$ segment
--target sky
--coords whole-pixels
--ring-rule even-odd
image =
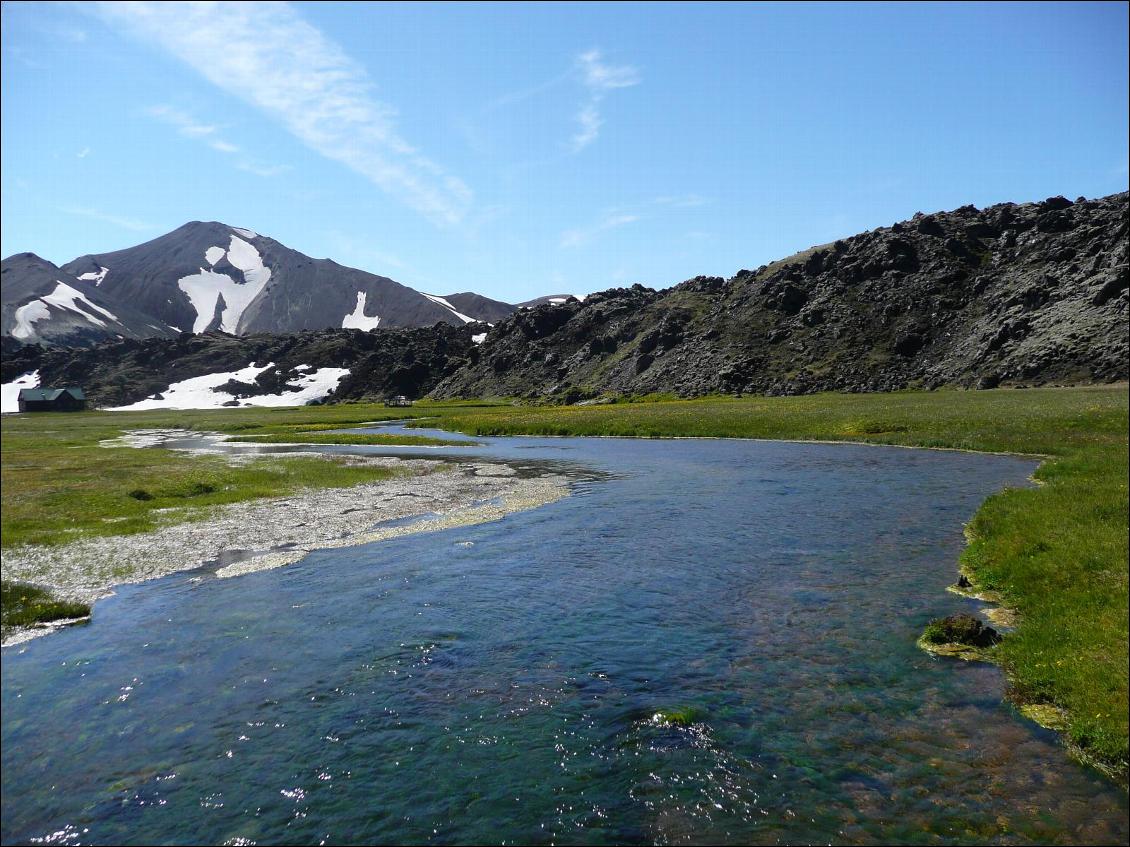
[[[300,252],[378,273],[433,294],[473,291],[512,303],[551,293],[584,293],[638,282],[659,289],[703,273],[727,277],[818,244],[932,211],[1061,195],[1096,197],[1126,190],[1128,178],[1128,7],[1127,3],[757,4],[2,3],[1,255],[32,251],[56,263],[143,243],[192,220],[216,220],[265,234]]]

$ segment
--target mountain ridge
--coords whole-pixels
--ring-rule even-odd
[[[882,391],[913,388],[1017,386],[1121,381],[1128,377],[1128,194],[1124,192],[1095,200],[1052,198],[1036,203],[1011,203],[926,214],[806,250],[753,270],[743,269],[730,278],[699,276],[659,292],[639,285],[593,293],[583,299],[552,295],[546,303],[514,311],[488,328],[459,318],[417,330],[411,345],[382,325],[375,332],[341,329],[322,331],[316,344],[296,332],[285,341],[233,341],[219,332],[200,336],[193,366],[227,372],[286,346],[303,351],[301,366],[349,369],[349,375],[327,399],[378,399],[392,389],[383,372],[393,361],[401,376],[396,393],[440,398],[506,396],[561,403],[662,392],[688,396],[716,393],[800,394],[821,391]],[[115,402],[139,401],[187,372],[173,363],[182,338],[147,340],[145,358],[138,359],[136,341],[102,345],[88,353],[21,346],[9,337],[4,338],[3,382],[37,369],[45,383],[82,376],[91,398],[113,395]],[[452,313],[471,306],[462,294],[420,296],[447,302]],[[208,345],[226,351],[210,363]],[[100,363],[93,369],[80,365],[85,356]],[[145,371],[145,361],[166,363]]]
[[[234,334],[297,331],[330,328],[394,328],[497,320],[517,308],[473,293],[460,294],[462,308],[381,275],[342,265],[331,259],[314,259],[255,231],[214,221],[191,221],[168,233],[127,249],[83,255],[60,266],[51,266],[64,284],[83,283],[88,296],[94,291],[102,304],[145,315],[146,320],[115,328],[88,321],[85,326],[74,314],[59,322],[60,313],[42,302],[42,286],[19,278],[22,274],[39,277],[18,254],[4,260],[2,301],[6,315],[26,306],[25,315],[36,314],[36,320],[25,321],[21,340],[51,344],[88,346],[99,341],[219,329]],[[14,318],[5,322],[4,333],[9,334],[16,324]]]

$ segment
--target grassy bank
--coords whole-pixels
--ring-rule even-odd
[[[51,597],[49,593],[37,587],[21,583],[5,581],[0,584],[0,630],[29,625],[84,617],[90,614],[90,606],[82,603],[58,600]]]
[[[323,431],[367,422],[385,416],[383,407],[329,406],[288,409],[245,409],[171,412],[36,414],[3,417],[0,447],[0,488],[2,544],[5,548],[25,544],[63,544],[81,537],[119,535],[149,531],[161,525],[200,518],[212,506],[271,496],[284,496],[303,488],[343,487],[388,478],[395,471],[306,456],[270,456],[232,465],[219,456],[127,447],[101,447],[98,443],[137,429],[183,429],[236,433],[258,443],[356,443],[434,445],[443,441],[422,436],[334,436]]]
[[[1128,391],[1123,385],[1081,388],[787,397],[708,398],[690,401],[650,398],[645,402],[541,408],[500,402],[420,403],[409,410],[350,404],[292,409],[239,409],[208,411],[6,416],[3,422],[3,544],[66,542],[74,537],[144,531],[164,521],[191,520],[201,506],[279,494],[298,488],[353,484],[380,477],[382,470],[346,466],[316,459],[271,459],[233,468],[217,458],[129,448],[100,449],[98,441],[140,428],[181,428],[227,432],[261,441],[359,443],[327,430],[381,420],[428,416],[418,424],[478,435],[603,435],[658,437],[730,437],[831,440],[1032,454],[1049,458],[1038,471],[1039,489],[1006,491],[988,498],[968,528],[971,540],[960,565],[980,591],[994,593],[1020,616],[1020,627],[992,652],[1010,676],[1012,696],[1021,704],[1037,704],[1064,718],[1067,736],[1076,751],[1125,782],[1127,757],[1128,577],[1127,539]],[[151,500],[130,496],[135,489],[147,492]]]

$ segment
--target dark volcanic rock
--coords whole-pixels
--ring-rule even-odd
[[[118,406],[135,402],[166,389],[171,383],[198,376],[241,369],[252,363],[274,362],[276,367],[260,374],[254,383],[230,382],[223,388],[242,398],[291,390],[287,382],[299,376],[298,366],[350,368],[329,400],[381,400],[401,393],[415,399],[429,392],[440,380],[468,362],[476,350],[470,336],[482,328],[478,325],[454,326],[441,323],[432,327],[395,330],[325,330],[291,334],[234,336],[217,332],[166,339],[126,340],[82,350],[17,345],[5,338],[1,377],[6,383],[29,371],[39,370],[42,385],[81,385],[94,406]]]
[[[584,300],[526,309],[496,324],[471,364],[443,380],[433,394],[438,397],[509,395],[559,399],[572,388],[584,396],[673,392],[689,397],[713,392],[791,394],[821,391],[882,391],[913,387],[1069,384],[1123,380],[1128,376],[1127,193],[1073,203],[1060,197],[1025,205],[1003,204],[980,210],[970,206],[929,215],[818,247],[753,271],[743,270],[729,280],[701,276],[660,292],[638,286],[595,293]]]

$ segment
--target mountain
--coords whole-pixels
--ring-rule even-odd
[[[3,334],[24,342],[40,342],[57,345],[84,346],[127,337],[172,337],[177,333],[116,298],[108,296],[89,280],[75,277],[33,253],[22,253],[6,258],[0,265],[0,290],[3,294],[0,310],[0,324]]]
[[[22,345],[11,335],[3,337],[0,381],[82,386],[95,405],[177,407],[187,401],[206,405],[281,405],[312,400],[377,399],[400,393],[414,397],[518,396],[566,403],[619,394],[671,392],[690,397],[711,392],[795,394],[837,389],[837,391],[1078,384],[1128,379],[1128,194],[1074,202],[1061,198],[916,215],[910,220],[823,245],[731,278],[697,277],[662,292],[640,286],[590,293],[583,301],[569,296],[515,311],[488,329],[456,315],[489,314],[475,295],[416,295],[452,318],[429,326],[371,332],[346,327],[285,334],[248,332],[254,300],[240,313],[239,336],[215,332],[102,343],[89,351]],[[106,262],[74,277],[27,253],[5,261],[5,297],[10,288],[31,304],[23,313],[24,321],[39,329],[37,301],[61,326],[97,317],[111,324],[98,309],[114,269]],[[252,237],[265,268],[288,272],[271,242]],[[5,307],[5,329],[21,324]],[[212,267],[226,269],[225,259],[213,251]],[[234,267],[251,264],[237,247]],[[56,292],[64,284],[88,299]],[[128,315],[114,312],[123,327]]]
[[[570,402],[603,394],[747,392],[777,394],[889,390],[911,387],[1022,385],[1123,380],[1128,376],[1127,267],[1127,193],[1096,200],[1052,198],[1039,203],[997,205],[981,210],[969,205],[947,213],[916,214],[913,219],[817,247],[731,278],[699,277],[661,292],[637,286],[591,294],[584,300],[524,309],[492,327],[470,365],[446,377],[432,393],[438,397],[521,396]]]
[[[334,327],[362,329],[428,326],[438,322],[456,325],[479,321],[493,322],[513,312],[515,307],[471,293],[443,297],[421,293],[392,279],[341,265],[329,259],[314,259],[253,231],[216,222],[192,222],[151,241],[119,251],[82,256],[57,269],[40,259],[70,288],[78,282],[85,298],[114,314],[125,312],[145,319],[126,321],[125,331],[116,325],[114,333],[80,332],[75,309],[49,308],[49,314],[40,315],[44,307],[33,305],[22,314],[39,314],[39,319],[19,325],[13,314],[36,298],[47,295],[44,270],[25,256],[6,259],[2,295],[5,316],[4,334],[21,329],[17,339],[54,344],[86,344],[114,336],[138,338],[217,329],[236,335],[260,332],[281,333]]]

